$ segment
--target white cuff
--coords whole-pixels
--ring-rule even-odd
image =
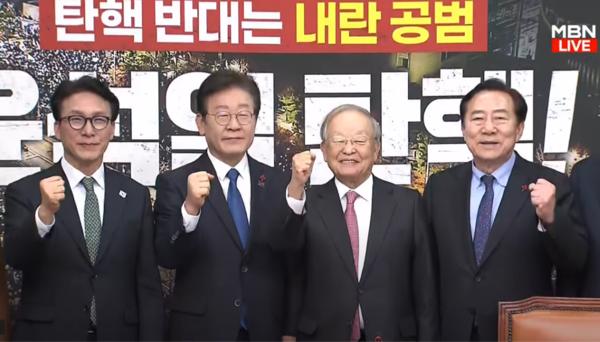
[[[537,227],[538,231],[543,233],[547,232],[547,230],[543,225],[541,221],[542,220],[538,220],[538,224]]]
[[[47,225],[43,223],[39,216],[39,205],[35,212],[35,219],[39,236],[43,239],[47,233],[48,234],[51,229],[55,223],[55,218],[53,215],[51,224]]]
[[[287,203],[290,209],[297,215],[302,215],[306,212],[304,207],[306,199],[306,193],[307,192],[303,191],[302,198],[303,199],[299,200],[289,196],[289,194],[287,188],[286,189],[286,197]]]
[[[195,230],[199,220],[202,211],[199,212],[198,215],[189,215],[185,209],[185,201],[182,205],[181,210],[183,222],[183,225],[186,233],[189,233],[194,231]]]

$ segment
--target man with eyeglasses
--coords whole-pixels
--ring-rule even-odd
[[[161,340],[164,315],[160,280],[153,245],[153,223],[149,192],[145,187],[127,176],[103,166],[103,155],[114,133],[115,123],[119,110],[119,101],[106,85],[95,78],[85,76],[76,80],[61,82],[51,98],[51,107],[55,121],[54,130],[64,149],[64,158],[49,168],[8,185],[6,192],[5,250],[7,263],[23,272],[22,289],[13,336],[14,340],[131,340]]]
[[[303,272],[298,320],[298,338],[304,340],[325,341],[338,340],[363,341],[432,340],[436,338],[438,325],[437,316],[436,273],[432,252],[433,244],[425,220],[424,210],[419,194],[415,191],[389,183],[372,175],[372,168],[379,156],[381,141],[381,131],[378,123],[365,108],[348,104],[334,108],[325,118],[321,126],[321,152],[335,177],[325,184],[312,186],[304,191],[311,174],[315,156],[308,151],[293,156],[292,178],[288,186],[288,204],[292,210],[285,228],[286,235],[294,247],[303,252],[304,263],[298,272]]]
[[[288,263],[293,260],[286,252],[286,240],[280,228],[289,210],[285,202],[285,181],[282,175],[273,168],[257,161],[247,154],[253,141],[261,104],[259,88],[252,77],[236,71],[222,70],[210,74],[198,88],[196,122],[199,133],[205,137],[208,148],[204,154],[194,161],[177,169],[158,176],[156,181],[157,195],[155,210],[157,229],[156,244],[159,262],[162,266],[176,270],[175,286],[171,297],[168,336],[169,340],[280,340],[289,338],[291,317],[287,315],[287,302],[290,295],[287,281]]]

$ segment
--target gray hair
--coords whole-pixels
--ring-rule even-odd
[[[326,136],[327,128],[332,119],[338,115],[344,112],[349,111],[355,111],[363,114],[368,117],[372,127],[374,134],[374,138],[378,145],[381,145],[381,129],[379,123],[376,121],[368,110],[360,106],[352,104],[342,104],[332,109],[325,117],[322,123],[320,130],[320,136],[322,141],[325,141],[327,137]]]

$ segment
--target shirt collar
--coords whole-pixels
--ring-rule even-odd
[[[373,178],[372,173],[365,181],[356,188],[352,189],[345,185],[335,177],[335,184],[337,188],[340,199],[341,200],[343,199],[347,192],[351,190],[355,192],[362,198],[369,202],[370,202],[372,198]]]
[[[88,177],[79,170],[73,166],[63,157],[61,160],[61,166],[70,185],[72,189],[79,185],[82,179]],[[103,190],[105,186],[105,170],[102,162],[100,167],[91,175],[97,185]]]
[[[508,160],[492,173],[497,183],[503,187],[506,187],[511,172],[516,160],[516,156],[514,151],[511,156]],[[472,166],[473,180],[477,182],[476,184],[482,185],[481,182],[481,177],[486,174],[478,169],[472,161]]]
[[[231,166],[225,163],[212,154],[208,148],[206,152],[215,170],[217,178],[221,181],[223,181],[227,178],[227,174],[232,168]],[[244,154],[243,158],[233,167],[237,170],[239,174],[242,179],[249,177],[249,165],[248,161],[247,154]]]

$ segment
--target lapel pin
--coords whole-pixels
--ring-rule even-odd
[[[257,184],[260,188],[264,188],[266,180],[266,176],[263,174],[259,176],[258,180],[258,184]]]
[[[127,194],[127,193],[122,190],[119,191],[119,196],[123,197],[121,198],[126,198]]]

